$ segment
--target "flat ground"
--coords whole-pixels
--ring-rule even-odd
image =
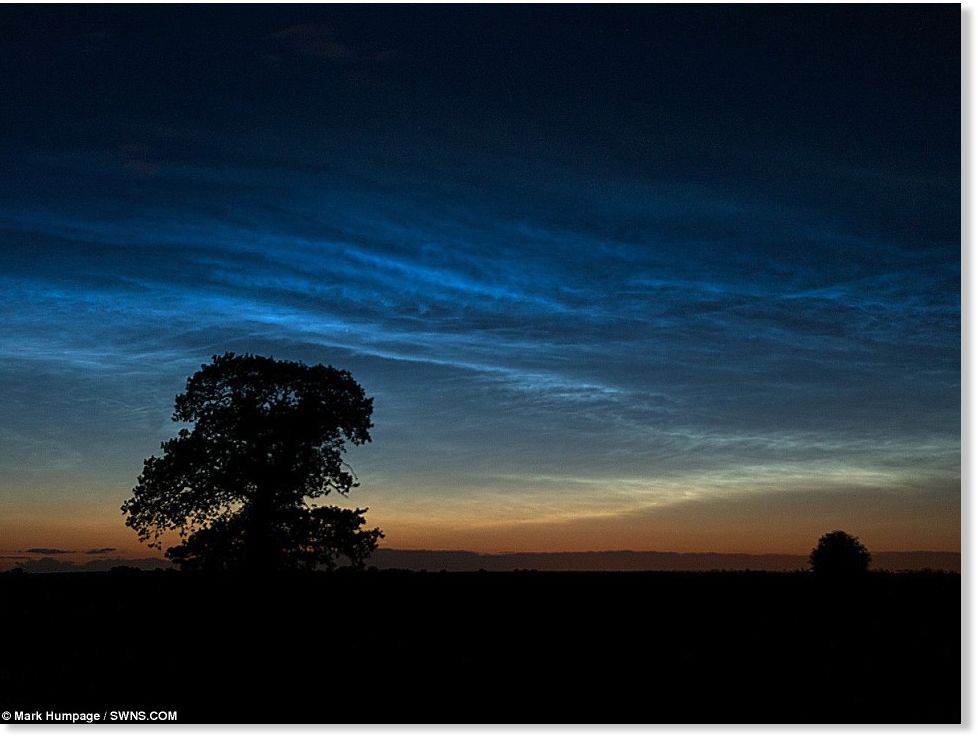
[[[940,573],[873,573],[851,582],[826,582],[807,573],[423,573],[390,571],[317,573],[262,580],[139,571],[112,573],[0,575],[4,636],[0,669],[0,709],[30,711],[176,710],[181,722],[437,723],[511,723],[958,722],[960,718],[960,576]]]

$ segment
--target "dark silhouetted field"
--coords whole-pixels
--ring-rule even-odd
[[[693,723],[734,722],[960,722],[960,576],[940,573],[873,573],[851,582],[825,582],[807,573],[561,573],[519,572],[436,573],[385,571],[294,575],[256,582],[240,578],[137,572],[0,575],[5,631],[0,673],[0,707],[4,710],[178,710],[179,721],[248,723],[565,722]]]

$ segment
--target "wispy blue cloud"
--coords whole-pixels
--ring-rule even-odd
[[[759,491],[819,479],[830,488],[848,479],[898,488],[918,475],[954,477],[958,458],[958,269],[955,250],[848,234],[825,213],[750,202],[678,182],[620,187],[613,199],[599,191],[587,209],[606,208],[619,233],[587,225],[564,200],[587,187],[581,182],[537,193],[539,217],[503,215],[499,203],[482,204],[463,190],[450,200],[422,188],[396,197],[361,182],[255,172],[161,165],[154,176],[193,199],[163,207],[155,188],[120,208],[125,175],[101,170],[92,196],[70,207],[56,200],[0,209],[2,317],[9,340],[0,347],[0,374],[22,388],[0,438],[19,463],[43,471],[45,463],[15,450],[26,445],[60,463],[82,468],[94,455],[93,445],[73,439],[93,407],[119,425],[94,435],[100,442],[136,432],[147,454],[166,430],[169,404],[185,376],[210,354],[228,349],[290,355],[352,367],[378,401],[378,434],[385,462],[363,461],[374,478],[409,487],[426,479],[429,490],[462,488],[506,496],[515,479],[542,501],[561,491],[622,486],[640,499],[754,487]],[[66,394],[42,395],[21,382],[40,366],[58,375]],[[43,442],[38,412],[69,418],[61,432]],[[222,184],[231,192],[250,189],[247,208],[221,194]],[[51,165],[84,169],[93,161],[85,156]],[[282,180],[297,183],[282,191],[271,184]]]

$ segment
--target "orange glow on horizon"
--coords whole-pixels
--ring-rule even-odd
[[[616,550],[772,554],[807,554],[822,533],[841,528],[859,537],[871,551],[960,551],[960,488],[956,481],[933,485],[920,493],[894,493],[871,489],[843,492],[799,491],[754,495],[699,497],[661,504],[616,508],[599,500],[591,510],[581,500],[570,500],[561,508],[561,498],[532,499],[523,506],[498,504],[490,495],[478,501],[401,495],[391,496],[375,490],[347,503],[369,507],[368,526],[378,526],[387,534],[380,546],[395,549],[466,550],[480,553],[553,552]],[[125,527],[116,501],[103,499],[50,503],[37,496],[33,501],[2,505],[4,561],[10,564],[17,556],[28,557],[28,548],[70,549],[70,553],[51,555],[77,562],[95,558],[159,558],[163,553],[139,542],[134,532]],[[175,534],[164,542],[164,548],[178,542]],[[92,550],[108,548],[115,551],[95,555]]]

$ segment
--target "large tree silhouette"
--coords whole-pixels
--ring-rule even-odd
[[[359,483],[343,458],[347,443],[358,445],[369,443],[373,402],[348,372],[319,364],[313,366],[259,356],[228,353],[216,357],[188,379],[185,392],[177,396],[172,420],[190,425],[162,444],[163,455],[147,459],[132,496],[122,506],[127,525],[158,549],[164,533],[176,530],[182,541],[165,554],[185,568],[271,570],[322,565],[332,568],[340,554],[359,567],[383,535],[379,529],[363,530],[365,510],[314,505],[315,500],[332,492],[345,496]]]

